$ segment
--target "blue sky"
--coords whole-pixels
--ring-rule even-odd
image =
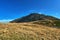
[[[32,12],[36,12],[48,15],[54,16],[58,18],[60,18],[60,14],[59,16],[60,12],[60,0],[0,0],[0,21],[5,20],[5,21],[8,20],[8,21],[13,19],[17,18],[30,14]]]

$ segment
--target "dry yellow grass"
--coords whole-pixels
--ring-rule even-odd
[[[6,24],[0,24],[0,40],[60,40],[60,29],[56,28],[48,27],[43,25],[39,25],[30,23],[10,23]]]

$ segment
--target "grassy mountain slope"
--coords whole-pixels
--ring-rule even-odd
[[[49,26],[40,25],[31,23],[27,22],[29,23],[14,23],[4,24],[0,24],[0,40],[60,40],[60,29],[56,28],[48,27]]]
[[[10,22],[20,23],[23,22],[28,22],[40,20],[57,20],[59,19],[51,16],[50,16],[42,14],[34,13],[32,13],[28,15],[21,18],[18,18]]]
[[[41,24],[48,26],[60,27],[60,19],[56,18],[55,17],[42,14],[34,13],[32,13],[28,15],[21,18],[18,18],[10,22],[13,23],[20,23],[25,22],[29,22],[38,21],[33,23],[38,24],[36,23]]]

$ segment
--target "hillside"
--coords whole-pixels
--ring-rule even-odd
[[[19,23],[30,22],[34,22],[36,25],[37,23],[41,25],[42,24],[43,25],[55,27],[60,27],[60,19],[57,18],[52,16],[42,14],[36,13],[32,13],[28,15],[21,18],[18,18],[10,22],[11,23]],[[38,21],[36,22],[33,21]]]
[[[18,18],[10,22],[13,23],[11,22],[19,23],[24,22],[28,22],[40,20],[57,20],[59,19],[51,16],[50,16],[42,14],[36,13],[32,13],[28,15],[21,18]]]
[[[35,24],[29,23],[11,23],[7,24],[0,24],[0,40],[60,40],[60,29],[56,28],[54,28],[42,25]]]

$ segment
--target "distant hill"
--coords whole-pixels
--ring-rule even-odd
[[[59,19],[55,17],[42,14],[36,13],[32,13],[28,15],[21,18],[18,18],[10,22],[11,23],[17,23],[28,22],[32,22],[36,24],[42,24],[48,26],[56,26],[60,27],[60,19]]]

